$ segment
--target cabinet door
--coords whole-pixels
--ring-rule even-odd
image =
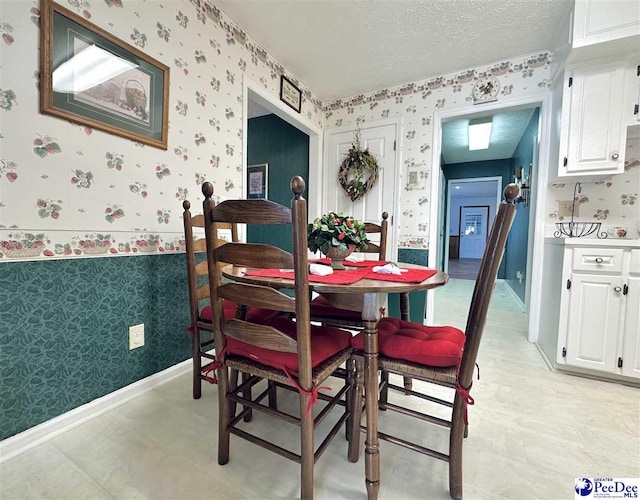
[[[567,349],[566,364],[594,370],[614,373],[617,369],[617,346],[620,323],[621,303],[622,292],[615,291],[617,286],[622,291],[622,278],[618,276],[572,274],[569,305],[567,340]]]
[[[576,65],[568,71],[569,77],[563,98],[562,124],[559,175],[598,175],[624,172],[624,150],[625,136],[622,125],[623,117],[623,97],[625,73],[625,60]]]
[[[640,277],[633,276],[628,278],[628,291],[626,297],[626,302],[624,324],[623,330],[624,338],[622,358],[623,360],[622,375],[631,377],[640,378]]]
[[[600,43],[635,35],[640,34],[640,3],[636,0],[576,0],[574,14],[573,47],[576,48],[596,43]]]

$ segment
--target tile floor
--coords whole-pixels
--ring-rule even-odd
[[[496,288],[479,357],[481,376],[472,389],[476,404],[470,408],[470,433],[464,448],[464,496],[469,499],[573,498],[574,477],[640,477],[640,391],[635,388],[548,371],[535,346],[526,342],[526,318],[500,283]],[[205,384],[202,400],[194,401],[190,395],[190,375],[185,375],[0,465],[0,499],[206,499],[286,499],[299,497],[298,465],[232,436],[230,462],[221,468],[216,462],[216,387]],[[381,447],[382,499],[448,498],[447,464],[382,442]],[[354,465],[346,459],[346,441],[338,435],[316,465],[316,499],[366,499],[363,458]],[[453,280],[436,294],[436,322],[464,325],[472,281]],[[407,423],[400,414],[382,413],[380,427],[405,432],[446,449],[447,437],[442,429],[430,429],[423,423]],[[295,428],[287,426],[284,432],[269,423],[266,416],[256,415],[250,427],[281,437],[284,443],[296,441]],[[284,394],[279,403],[295,405],[295,398]]]

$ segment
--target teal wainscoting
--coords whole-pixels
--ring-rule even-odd
[[[189,322],[185,259],[183,254],[58,260],[0,264],[0,439],[4,439],[185,360],[190,357],[190,341],[186,328]],[[131,351],[128,347],[128,326],[145,323],[145,346]]]
[[[409,294],[410,310],[410,317],[411,321],[422,324],[425,317],[426,295],[426,291],[412,292]],[[424,249],[398,249],[398,263],[402,262],[426,266],[428,265],[428,250]],[[389,316],[400,318],[399,298],[397,294],[390,294],[388,302]]]

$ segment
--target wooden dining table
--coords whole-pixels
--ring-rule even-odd
[[[338,284],[314,282],[311,274],[309,284],[311,291],[321,294],[335,307],[360,312],[364,325],[365,340],[364,345],[364,372],[366,429],[365,454],[365,473],[367,493],[370,500],[377,499],[380,485],[380,458],[377,415],[378,409],[378,336],[377,324],[382,314],[388,294],[401,294],[401,307],[405,316],[408,302],[407,297],[408,292],[427,290],[446,285],[449,276],[440,270],[420,283],[399,282],[365,278],[350,284]],[[221,272],[225,278],[235,281],[269,286],[278,289],[293,289],[295,285],[294,278],[255,276],[246,274],[250,269],[234,266],[225,266]],[[400,263],[398,267],[410,269],[425,270],[430,269],[419,265]]]

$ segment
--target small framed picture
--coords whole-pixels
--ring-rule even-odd
[[[301,91],[293,82],[283,75],[281,77],[280,98],[283,102],[292,108],[299,113],[301,112]]]
[[[419,165],[409,165],[407,168],[407,180],[406,182],[407,188],[414,189],[422,189],[426,188],[426,181],[427,175],[424,169],[424,163]]]
[[[268,164],[261,164],[251,165],[247,167],[247,199],[268,199],[267,191],[268,185]]]

